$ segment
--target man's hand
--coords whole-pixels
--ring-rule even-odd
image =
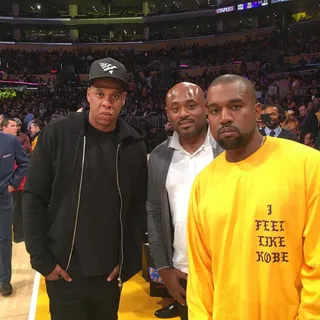
[[[177,269],[173,268],[166,268],[158,271],[159,274],[165,285],[173,298],[178,301],[181,305],[186,306],[186,292],[184,288],[182,287],[180,283],[180,279],[184,279],[187,280],[187,274],[184,273]]]
[[[56,281],[62,278],[66,281],[71,283],[72,279],[68,274],[67,272],[62,269],[60,265],[57,264],[55,268],[49,275],[45,277],[46,280],[51,281]]]
[[[109,276],[108,275],[107,281],[110,282],[119,274],[119,269],[120,271],[119,265],[117,265]]]
[[[8,187],[8,192],[11,193],[16,190],[15,189],[15,188],[10,185]]]

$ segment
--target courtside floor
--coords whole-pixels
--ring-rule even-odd
[[[39,274],[34,272],[30,266],[29,257],[26,251],[24,243],[13,244],[13,267],[12,284],[14,288],[14,292],[12,296],[8,298],[4,298],[0,296],[0,320],[50,320],[49,308],[44,279]],[[155,310],[161,308],[161,298],[151,298],[149,295],[149,285],[139,274],[132,279],[124,284],[120,305],[119,320],[136,320],[141,319],[146,320],[157,319],[154,315]]]
[[[129,281],[130,282],[125,283],[122,294],[121,298],[119,314],[119,320],[135,320],[142,319],[146,320],[153,319],[157,319],[154,315],[155,310],[161,308],[160,302],[160,298],[150,298],[148,291],[148,284],[139,274]],[[48,300],[46,292],[45,283],[44,279],[41,277],[40,282],[38,297],[35,320],[50,320],[48,309]]]

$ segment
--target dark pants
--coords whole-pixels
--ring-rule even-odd
[[[11,264],[12,256],[12,218],[13,204],[12,195],[6,192],[4,195],[0,195],[0,282],[11,282],[11,276],[12,268]]]
[[[179,302],[178,305],[179,315],[181,319],[182,320],[188,320],[188,308],[186,306],[182,306]],[[180,281],[183,288],[186,289],[187,287],[187,281],[185,279],[181,279]]]
[[[62,279],[55,281],[46,281],[47,291],[50,302],[51,320],[117,320],[118,306],[119,308],[120,292],[117,283],[115,280],[110,283],[106,282],[106,277],[93,277],[75,276],[71,274],[72,280],[71,284]]]
[[[22,207],[22,191],[15,191],[17,192],[13,192],[13,199],[14,203],[13,208],[13,228],[14,240],[24,240],[23,224]]]

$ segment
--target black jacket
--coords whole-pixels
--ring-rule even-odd
[[[305,135],[308,133],[312,133],[316,135],[317,135],[319,128],[319,123],[317,118],[315,114],[311,113],[309,113],[309,115],[304,120],[300,122],[300,141],[303,142],[304,140]]]
[[[82,113],[71,113],[66,117],[50,124],[42,130],[32,157],[24,192],[23,201],[23,207],[26,248],[30,255],[32,267],[45,276],[51,273],[57,262],[67,271],[69,267],[74,247],[74,242],[77,230],[77,222],[81,202],[87,200],[81,198],[81,189],[85,160],[86,132],[88,123],[87,114],[88,110],[84,109]],[[116,164],[117,180],[120,202],[120,226],[110,226],[110,228],[120,227],[121,234],[120,253],[120,281],[126,281],[139,271],[141,266],[141,258],[142,238],[145,230],[146,218],[147,161],[146,148],[141,135],[123,120],[119,118],[116,127],[116,138],[118,143]],[[104,250],[103,245],[100,250]]]
[[[285,129],[281,129],[281,131],[279,135],[276,137],[281,138],[294,141],[299,142],[299,140],[296,134]],[[259,129],[260,133],[264,136],[266,136],[265,130],[263,129]]]

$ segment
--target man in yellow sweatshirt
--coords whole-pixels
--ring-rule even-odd
[[[256,121],[261,111],[261,106],[256,100],[254,87],[249,81],[239,76],[225,75],[216,79],[208,90],[206,107],[212,135],[225,151],[198,175],[193,186],[190,200],[188,221],[189,265],[187,296],[190,320],[320,320],[320,151],[287,140],[261,136],[257,128]]]

